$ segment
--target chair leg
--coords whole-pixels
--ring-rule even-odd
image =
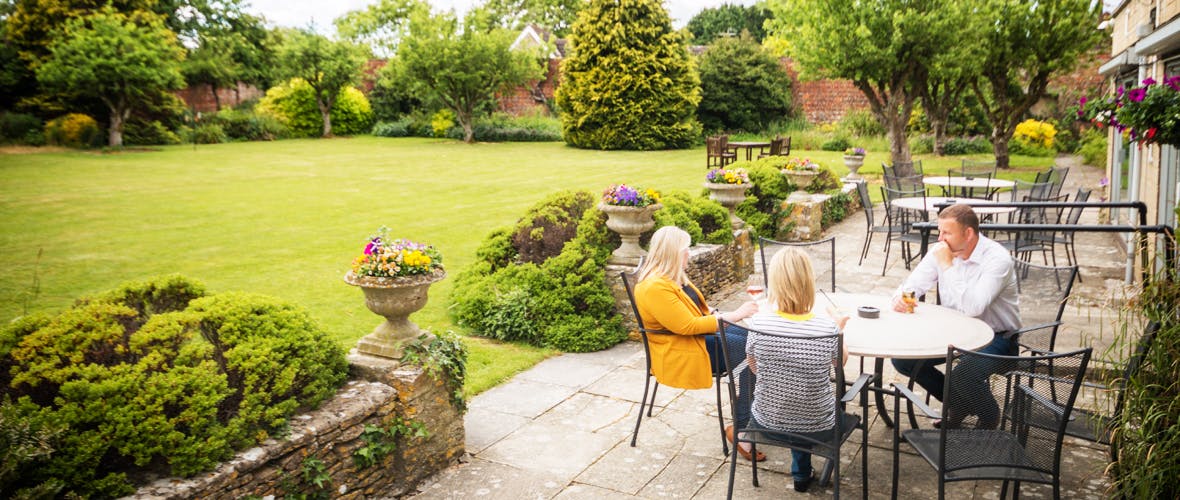
[[[858,266],[862,265],[864,258],[866,257],[871,244],[873,232],[871,226],[866,235],[866,239],[861,251],[860,259],[858,262]]]
[[[652,388],[651,398],[648,403],[647,416],[652,418],[652,413],[654,409],[654,403],[658,389],[659,385],[658,380]]]
[[[892,238],[888,235],[886,236],[885,253],[885,258],[883,263],[881,276],[885,276],[889,259],[889,256]]]
[[[735,448],[730,455],[730,466],[729,477],[726,500],[731,500],[733,496],[734,480],[735,482],[736,465],[738,458],[738,454]]]
[[[645,378],[645,386],[644,393],[641,400],[636,422],[630,446],[635,448],[637,440],[637,436],[643,416],[645,406],[647,402],[648,392],[650,385],[650,379],[651,377],[650,370]],[[654,405],[655,394],[654,388],[652,391],[652,400]]]
[[[719,375],[715,377],[716,397],[719,427],[721,439],[723,446],[723,455],[729,455],[729,450],[728,446],[729,442],[726,436],[724,418],[724,412],[722,411],[721,392],[720,388],[721,384],[721,377]],[[737,422],[734,423],[735,446],[736,446],[737,432]]]

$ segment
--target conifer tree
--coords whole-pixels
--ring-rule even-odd
[[[576,147],[596,149],[658,150],[689,147],[701,131],[694,115],[700,99],[699,78],[680,33],[672,29],[669,16],[659,0],[591,0],[572,27],[571,40],[572,52],[562,63],[562,83],[556,93],[557,104],[562,110],[563,135],[567,143]]]

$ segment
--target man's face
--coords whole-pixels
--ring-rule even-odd
[[[938,220],[939,237],[939,241],[945,243],[953,255],[965,258],[970,255],[966,251],[973,248],[974,232],[968,228],[963,226],[953,219],[947,218]]]

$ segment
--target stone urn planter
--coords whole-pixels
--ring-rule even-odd
[[[706,182],[703,186],[710,190],[710,199],[718,202],[728,209],[731,226],[733,230],[742,229],[745,225],[744,221],[737,216],[735,212],[736,206],[746,199],[746,191],[753,185],[749,183],[734,184],[726,183],[714,183]]]
[[[850,180],[857,180],[862,178],[858,173],[858,169],[863,165],[864,159],[864,155],[844,155],[843,157],[844,165],[848,168],[850,173],[846,178]]]
[[[602,203],[597,207],[609,216],[606,224],[609,229],[619,234],[622,241],[620,247],[614,250],[608,263],[612,264],[633,266],[638,264],[640,259],[647,253],[638,245],[639,235],[653,228],[655,224],[653,217],[655,211],[663,207],[658,203],[642,207],[610,205]]]
[[[409,320],[409,316],[426,305],[428,299],[427,294],[430,285],[445,278],[446,272],[440,269],[431,274],[392,278],[382,277],[357,276],[351,271],[345,275],[344,282],[359,287],[363,291],[366,305],[370,311],[387,319],[371,333],[362,338],[357,345],[358,352],[365,354],[387,358],[400,359],[403,353],[403,346],[405,342],[416,338],[423,333],[418,326]]]
[[[819,173],[818,171],[808,170],[783,170],[783,174],[787,176],[799,189],[804,189],[810,185],[818,177]]]

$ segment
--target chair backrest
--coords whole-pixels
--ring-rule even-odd
[[[901,177],[907,177],[916,175],[919,176],[923,175],[922,164],[921,160],[912,160],[914,161],[902,162],[895,162],[892,167],[895,175]]]
[[[1084,207],[1071,207],[1068,213],[1065,223],[1071,225],[1075,225],[1079,223]],[[1073,201],[1079,203],[1087,202],[1093,190],[1084,188],[1079,188],[1075,196]]]
[[[711,136],[706,139],[707,153],[708,155],[713,156],[720,154],[721,150],[721,141],[720,137],[716,136]]]
[[[908,232],[910,224],[914,222],[930,220],[928,212],[910,210],[894,206],[893,202],[899,198],[922,197],[924,207],[926,203],[925,199],[926,195],[925,187],[913,189],[891,188],[887,186],[881,186],[882,192],[885,203],[888,224],[892,227],[901,227],[903,232]],[[892,229],[890,233],[896,233]]]
[[[1011,192],[1011,201],[1026,201],[1025,197],[1032,199],[1042,199],[1050,197],[1052,189],[1052,184],[1047,181],[1030,182],[1017,179],[1013,181],[1014,185]],[[1041,174],[1037,174],[1037,179],[1041,178]]]
[[[638,310],[633,291],[635,275],[635,272],[623,271],[620,276],[627,294],[631,308],[635,318],[638,332],[640,335],[645,354],[648,374],[651,372],[651,356],[648,333],[655,334],[673,334],[665,330],[650,330],[645,327],[643,320]]]
[[[835,235],[825,239],[813,242],[785,242],[759,237],[758,242],[762,266],[762,270],[765,284],[769,290],[768,276],[767,272],[769,261],[780,249],[790,246],[798,248],[808,255],[811,259],[816,281],[815,283],[817,290],[826,289],[832,292],[836,292],[835,253]]]
[[[1040,472],[1057,479],[1059,471],[1062,441],[1092,352],[1091,348],[1065,353],[1051,353],[1034,356],[1000,356],[959,349],[953,346],[948,349],[940,443],[944,451],[938,459],[938,468],[945,475],[951,475],[965,468],[959,464],[973,463],[978,467],[980,450],[999,449],[1019,443],[1024,449],[1024,459],[1018,463],[990,462],[985,467],[1006,467]],[[1036,373],[1037,367],[1052,366],[1052,373]],[[998,429],[998,432],[981,432],[973,429]]]
[[[975,173],[990,173],[993,178],[995,176],[997,169],[997,164],[995,160],[962,159],[961,162],[960,170]]]
[[[874,226],[875,218],[873,212],[873,204],[868,189],[868,185],[865,181],[856,182],[856,184],[860,203],[866,216],[866,220],[870,229]]]
[[[1058,196],[1071,167],[1066,166],[1055,166],[1048,171],[1049,175],[1048,181],[1052,184],[1051,185],[1049,196]]]
[[[728,135],[719,135],[720,143],[720,152],[725,152],[728,147],[728,139],[729,139]]]
[[[1020,316],[1023,329],[1061,321],[1062,316],[1078,274],[1078,266],[1062,267],[1041,266],[1017,259],[1014,264],[1018,292]],[[1019,341],[1022,345],[1043,351],[1054,351],[1058,325],[1053,327],[1024,333]]]
[[[721,319],[718,330],[722,333],[723,352],[728,348],[724,338],[727,327],[736,326],[747,330],[747,349],[752,350],[757,361],[758,377],[755,384],[771,384],[768,389],[787,379],[816,382],[821,379],[825,383],[833,384],[834,421],[839,423],[844,407],[839,396],[846,390],[843,369],[836,369],[843,349],[843,336],[839,334],[823,335],[778,333],[746,328]],[[784,406],[797,408],[801,405],[813,409],[824,401],[803,400],[807,395],[792,391],[764,390],[759,395],[769,395],[777,401],[781,398]],[[840,432],[831,432],[831,441],[820,441],[804,435],[799,441],[827,445],[828,451],[837,450],[843,437]],[[730,381],[731,409],[736,396],[733,374],[737,367],[728,367]],[[732,358],[727,352],[724,357],[727,361]],[[778,432],[777,434],[796,435],[786,432]],[[826,450],[812,449],[818,453]]]
[[[791,137],[787,136],[783,142],[783,148],[780,154],[784,156],[789,156],[791,148]]]

